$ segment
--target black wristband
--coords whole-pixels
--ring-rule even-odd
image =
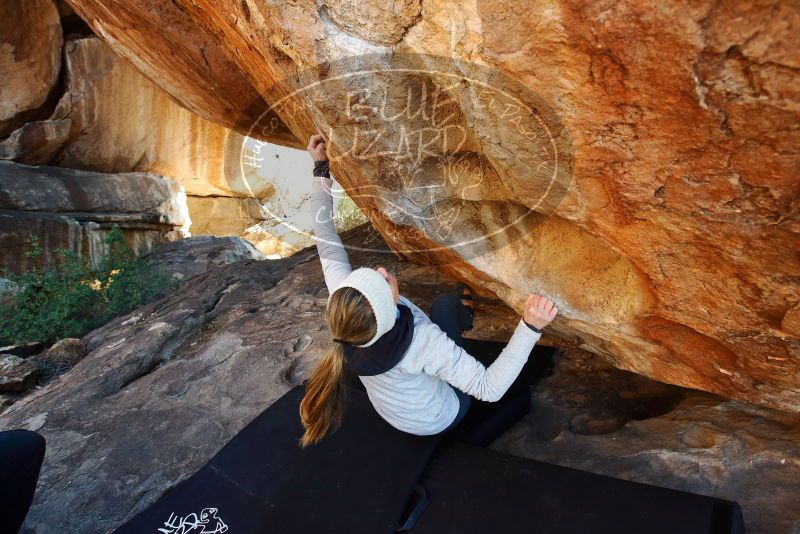
[[[532,330],[537,333],[541,334],[543,332],[534,326],[528,323],[523,319],[523,323]]]
[[[314,162],[313,176],[318,177],[330,177],[329,166],[329,161],[325,160],[320,160]]]

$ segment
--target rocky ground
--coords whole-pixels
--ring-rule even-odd
[[[723,399],[706,393],[658,383],[644,377],[613,368],[596,356],[581,350],[564,350],[557,354],[552,374],[534,389],[533,411],[493,444],[493,448],[508,453],[625,479],[730,499],[741,503],[748,533],[800,533],[800,417],[742,402]]]
[[[61,340],[49,347],[39,341],[0,347],[0,413],[16,402],[36,392],[62,374],[68,371],[87,355],[86,344],[82,339],[68,339]],[[197,275],[217,267],[245,260],[265,260],[265,256],[250,243],[237,237],[222,237],[203,236],[163,243],[147,257],[160,269],[180,283]],[[0,277],[0,304],[13,297],[18,289],[17,283]]]
[[[164,251],[163,264],[189,278],[174,294],[117,319],[84,337],[86,356],[69,371],[0,414],[0,429],[29,428],[45,435],[48,448],[35,500],[23,531],[29,533],[108,532],[157,499],[163,493],[194,472],[247,423],[291,387],[302,382],[330,341],[322,316],[327,294],[314,250],[306,250],[284,260],[260,261],[240,256],[232,263],[223,260],[228,253],[205,241],[193,252],[188,241],[170,246],[184,248]],[[603,360],[570,348],[557,357],[552,374],[535,389],[533,412],[493,445],[498,450],[621,477],[733,499],[742,504],[749,532],[796,532],[800,525],[800,510],[796,505],[800,489],[800,418],[659,383],[609,367]],[[435,269],[416,266],[386,252],[352,253],[354,265],[386,265],[397,273],[404,295],[424,305],[449,284]],[[510,312],[498,303],[478,300],[482,320],[474,333],[485,338],[501,338],[508,333],[502,323]],[[349,243],[362,243],[373,238],[362,228],[348,234]]]

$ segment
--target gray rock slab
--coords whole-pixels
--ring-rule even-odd
[[[66,338],[58,341],[36,358],[46,364],[54,365],[73,366],[86,356],[86,349],[85,344],[82,339],[70,338]]]
[[[20,392],[29,389],[35,385],[38,369],[36,365],[18,356],[7,354],[0,354],[0,392]]]
[[[197,236],[162,244],[148,257],[166,271],[181,279],[187,279],[206,272],[210,269],[246,260],[266,260],[265,256],[246,240],[233,236],[225,237]]]

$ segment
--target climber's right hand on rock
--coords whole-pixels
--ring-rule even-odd
[[[314,161],[324,161],[328,160],[326,149],[326,142],[321,134],[313,134],[310,138],[307,148],[308,152],[312,155]]]
[[[523,316],[523,320],[529,324],[540,330],[552,322],[556,315],[558,310],[552,301],[545,297],[533,294],[530,294],[525,304]]]

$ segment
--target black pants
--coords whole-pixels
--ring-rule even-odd
[[[456,295],[450,294],[442,294],[432,302],[429,317],[439,328],[459,346],[463,348],[463,340],[462,331],[472,328],[473,316]],[[467,415],[472,397],[456,388],[452,387],[459,400],[459,411],[455,419],[445,431],[452,429],[460,423]]]
[[[463,340],[462,331],[472,328],[473,322],[473,318],[471,313],[456,295],[446,293],[438,296],[432,303],[429,316],[432,321],[455,342],[458,346],[463,347]]]
[[[24,430],[13,430],[0,433],[0,518],[0,533],[16,534],[19,530],[31,505],[45,451],[45,440],[39,433]]]

